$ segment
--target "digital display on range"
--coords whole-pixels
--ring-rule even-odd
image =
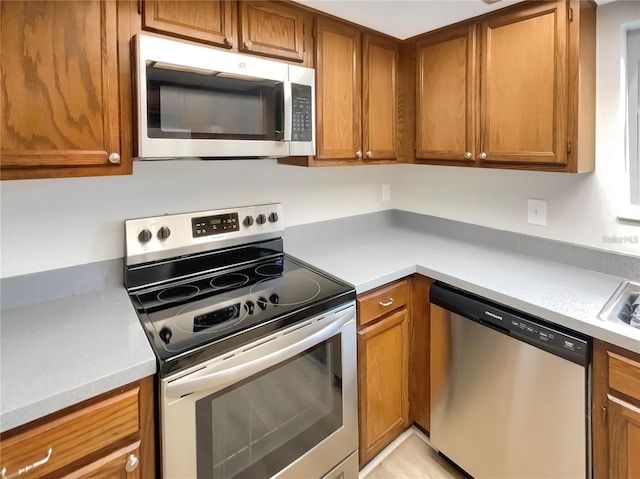
[[[192,218],[192,234],[194,238],[219,234],[234,232],[240,230],[239,218],[238,213],[233,213],[221,214],[204,217]]]

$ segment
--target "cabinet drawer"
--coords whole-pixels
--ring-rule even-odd
[[[387,313],[395,310],[407,304],[409,300],[410,294],[409,284],[408,280],[402,280],[362,295],[357,298],[358,306],[358,321],[360,326],[366,324]]]
[[[24,476],[30,479],[42,477],[115,443],[122,439],[137,433],[140,429],[139,412],[139,388],[136,387],[105,399],[87,407],[60,417],[5,440],[0,443],[1,456],[1,467],[6,469],[6,474],[10,475],[24,467],[42,461],[47,456],[47,452],[51,450],[49,459]]]
[[[640,363],[612,352],[608,351],[609,387],[634,398],[640,400]]]

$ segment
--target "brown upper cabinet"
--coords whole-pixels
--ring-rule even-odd
[[[241,52],[272,57],[299,63],[306,63],[306,42],[311,43],[306,37],[306,32],[310,30],[308,14],[295,6],[281,2],[263,1],[240,1],[216,0],[196,1],[164,0],[144,0],[142,11],[142,29],[175,36]]]
[[[465,161],[472,162],[475,155],[475,120],[477,87],[476,46],[477,38],[475,25],[469,25],[428,36],[417,44],[417,104],[416,127],[417,134],[416,149],[416,157],[422,159]]]
[[[2,179],[9,179],[126,174],[131,173],[130,61],[127,48],[119,55],[119,38],[128,38],[129,22],[118,19],[123,13],[116,1],[78,0],[71,1],[1,1],[0,5],[2,97],[3,113],[0,122],[1,147],[0,160]]]
[[[397,81],[398,43],[386,38],[369,34],[362,34],[360,30],[351,26],[321,18],[316,21],[316,103],[317,133],[316,164],[337,165],[366,164],[376,160],[395,160],[397,156]]]
[[[143,29],[156,32],[169,34],[189,39],[208,43],[219,47],[230,48],[234,46],[235,35],[236,9],[235,2],[220,0],[209,0],[184,2],[179,0],[145,0],[142,4],[142,25]]]
[[[416,159],[501,168],[521,168],[552,171],[580,172],[594,170],[595,137],[595,5],[589,2],[559,0],[552,2],[529,2],[426,36],[418,42],[416,149]]]

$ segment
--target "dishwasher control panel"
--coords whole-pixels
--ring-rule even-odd
[[[547,323],[543,320],[492,302],[468,292],[461,291],[441,283],[434,283],[431,288],[430,293],[431,302],[447,310],[502,332],[520,340],[581,365],[589,364],[590,349],[588,338],[577,333],[569,331],[563,331],[561,327]]]

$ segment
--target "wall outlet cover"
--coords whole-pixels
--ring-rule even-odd
[[[385,202],[390,201],[391,188],[389,184],[383,184],[382,187],[382,201]]]
[[[528,199],[527,206],[527,222],[530,224],[546,226],[546,222],[547,204],[546,200],[534,199]]]

